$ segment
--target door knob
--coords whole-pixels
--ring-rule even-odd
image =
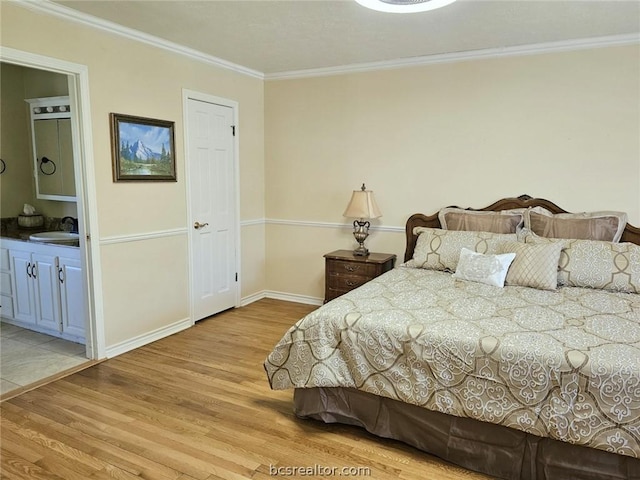
[[[194,224],[194,227],[195,229],[199,229],[204,227],[208,225],[208,223],[202,223],[202,224],[196,221]]]

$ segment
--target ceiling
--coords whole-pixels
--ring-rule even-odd
[[[439,10],[410,14],[390,14],[365,9],[352,0],[162,0],[158,1],[124,0],[57,0],[57,4],[136,30],[268,75],[303,70],[346,66],[374,62],[386,62],[427,56],[555,42],[564,42],[600,37],[637,35],[640,31],[640,1],[608,0],[460,0]]]

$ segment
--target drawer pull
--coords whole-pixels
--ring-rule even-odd
[[[345,270],[349,271],[350,272],[356,272],[360,267],[359,265],[355,265],[345,264],[344,266]]]
[[[28,261],[26,268],[26,272],[28,277],[31,278],[32,276],[30,271],[31,265],[30,261],[29,263]]]
[[[344,282],[348,285],[346,286],[352,287],[356,285],[356,282],[353,282],[349,280],[347,280]]]

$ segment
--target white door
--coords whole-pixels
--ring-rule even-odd
[[[199,320],[232,307],[236,306],[237,278],[236,191],[234,141],[234,108],[191,98],[187,99],[187,156],[189,179],[191,245],[192,259],[191,271],[192,299],[194,320]]]

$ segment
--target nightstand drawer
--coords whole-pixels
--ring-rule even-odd
[[[376,275],[378,268],[376,264],[358,263],[347,261],[336,260],[330,259],[327,266],[329,274],[347,275],[354,276],[360,276],[366,279],[369,279]]]
[[[330,289],[343,290],[348,291],[362,285],[372,278],[368,276],[351,275],[335,274],[329,274],[328,282],[328,286]]]

